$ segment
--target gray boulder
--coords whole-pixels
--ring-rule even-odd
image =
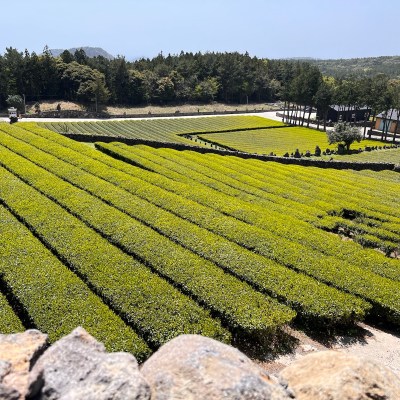
[[[23,333],[4,335],[0,334],[0,399],[14,400],[19,399],[24,399],[28,389],[29,379],[29,373],[30,369],[37,359],[44,351],[48,345],[47,336],[36,330],[28,330]]]
[[[270,376],[237,349],[208,338],[196,335],[181,335],[163,346],[142,365],[141,372],[152,388],[152,400],[175,400],[179,399],[190,400],[218,400],[228,399],[237,400],[278,400],[291,398],[290,392],[284,384]]]
[[[286,380],[295,393],[297,400],[400,400],[400,379],[389,369],[370,360],[365,359],[334,351],[324,351],[305,356],[281,371],[281,376]]]
[[[32,369],[30,376],[30,384],[28,398],[44,400],[74,400],[78,399],[93,400],[117,399],[125,400],[129,399],[146,400],[150,398],[150,388],[139,372],[137,360],[129,353],[107,353],[103,345],[97,341],[82,328],[77,328],[71,333],[52,345],[41,357]]]

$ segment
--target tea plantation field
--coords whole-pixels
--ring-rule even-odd
[[[137,139],[160,142],[192,144],[192,141],[179,135],[185,135],[193,133],[237,131],[245,129],[259,129],[285,126],[283,123],[276,121],[256,116],[217,116],[213,117],[160,119],[89,122],[48,122],[40,123],[41,126],[68,136],[74,134],[82,135],[90,137],[108,137],[130,139]]]
[[[199,147],[216,145],[214,146],[248,153],[267,154],[273,153],[281,157],[286,153],[293,154],[297,148],[302,154],[308,150],[313,154],[317,145],[324,151],[327,149],[334,150],[337,145],[329,145],[325,132],[302,127],[289,127],[281,122],[257,116],[217,116],[213,117],[159,119],[112,121],[58,122],[40,122],[40,126],[71,137],[79,136],[84,139],[92,141],[109,139],[134,140],[149,142],[183,144]],[[366,139],[352,145],[353,150],[367,146],[375,146],[381,142]],[[357,161],[356,154],[350,161]]]
[[[357,154],[337,155],[333,156],[334,160],[338,160],[356,162],[387,162],[391,163],[400,164],[400,148],[395,149],[385,149],[369,151],[365,151],[361,153]]]
[[[283,156],[287,152],[290,154],[295,152],[298,148],[300,153],[304,153],[308,150],[313,154],[317,145],[324,151],[327,149],[334,150],[338,145],[330,145],[324,132],[302,127],[278,127],[275,129],[270,129],[228,132],[222,133],[200,134],[199,137],[213,143],[249,153],[268,154],[272,152],[279,156]],[[376,146],[379,142],[366,139],[359,143],[355,142],[351,147],[353,149],[363,148],[366,146]]]
[[[52,342],[80,325],[106,344],[108,350],[127,350],[143,360],[162,344],[181,333],[199,333],[225,342],[279,340],[281,329],[290,324],[320,329],[332,328],[368,319],[400,328],[400,212],[398,205],[400,190],[399,174],[391,171],[380,172],[321,169],[226,156],[118,143],[96,143],[96,149],[32,123],[4,124],[0,125],[0,332],[11,332],[33,327],[47,332]]]

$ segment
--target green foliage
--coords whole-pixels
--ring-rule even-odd
[[[82,99],[87,102],[86,96],[76,94],[81,83],[85,80],[86,71],[91,70],[101,74],[105,79],[105,87],[110,94],[110,101],[115,104],[142,104],[147,102],[161,103],[222,100],[226,102],[244,103],[248,100],[257,102],[274,101],[281,87],[281,76],[290,77],[294,69],[290,61],[274,60],[265,61],[245,54],[233,53],[182,53],[178,55],[165,57],[161,54],[153,59],[141,59],[130,63],[123,57],[108,59],[102,56],[92,57],[82,49],[77,49],[72,53],[66,50],[54,59],[48,49],[40,56],[26,51],[24,54],[12,48],[8,48],[4,56],[0,56],[0,70],[5,73],[0,74],[0,103],[4,102],[7,95],[14,93],[25,93],[30,98],[56,96],[60,99],[71,100]]]
[[[150,120],[83,122],[68,122],[64,123],[52,122],[44,122],[39,125],[60,133],[68,135],[69,133],[87,135],[93,137],[108,137],[137,139],[160,142],[185,144],[203,146],[204,144],[187,139],[184,135],[198,136],[205,141],[251,153],[266,154],[273,152],[282,156],[287,150],[290,154],[297,147],[303,154],[308,150],[312,151],[318,144],[322,149],[329,148],[329,144],[326,134],[316,130],[300,127],[287,127],[281,122],[254,116],[219,116],[211,118],[159,119]],[[370,140],[364,140],[360,143],[364,146],[375,146],[377,142]]]
[[[198,135],[205,140],[208,140],[214,143],[250,153],[267,154],[273,152],[282,157],[286,152],[293,153],[297,147],[303,154],[308,150],[312,151],[317,145],[324,149],[329,148],[330,144],[325,133],[316,130],[303,127],[291,127],[289,128],[279,127],[272,129],[241,131],[221,133],[203,134]],[[369,140],[363,140],[361,145],[376,145],[376,142]]]
[[[397,58],[387,58],[344,60],[312,60],[304,61],[259,59],[248,54],[230,53],[183,53],[165,57],[162,53],[152,59],[140,59],[133,62],[126,61],[124,57],[109,59],[106,54],[94,57],[87,48],[66,50],[54,58],[47,47],[41,55],[26,51],[22,53],[10,47],[0,59],[0,106],[4,106],[7,96],[17,93],[25,93],[29,99],[50,98],[88,102],[93,102],[94,93],[93,82],[98,81],[89,77],[98,75],[101,84],[97,84],[99,103],[105,103],[133,105],[150,103],[169,104],[188,102],[210,102],[215,101],[235,103],[284,101],[301,106],[303,112],[306,106],[322,105],[322,110],[333,95],[333,103],[357,106],[368,104],[373,107],[373,114],[395,107],[396,100],[392,98],[388,84],[388,78],[399,78],[396,66]],[[322,79],[322,74],[336,77],[328,91]]]
[[[217,79],[215,77],[213,78],[209,78],[202,81],[197,84],[194,91],[194,96],[197,101],[203,102],[207,103],[213,101],[217,96],[219,89],[220,86]]]
[[[9,334],[21,332],[25,330],[23,325],[16,314],[14,312],[7,300],[5,296],[0,292],[0,334]]]
[[[173,80],[169,77],[162,77],[156,81],[156,88],[154,96],[161,104],[165,102],[170,101],[174,99],[175,90]]]
[[[130,351],[142,360],[150,354],[150,350],[142,339],[137,336],[134,331],[127,326],[73,273],[64,265],[47,249],[20,223],[7,211],[1,206],[0,213],[2,223],[0,227],[0,242],[2,250],[0,257],[1,273],[3,278],[12,289],[13,294],[24,307],[35,327],[48,334],[51,342],[59,339],[70,332],[77,326],[82,326],[98,339],[103,342],[110,351]]]
[[[339,262],[332,256],[325,256],[307,248],[281,237],[279,238],[269,234],[264,234],[263,240],[247,244],[250,249],[257,252],[282,264],[304,272],[315,277],[319,280],[332,284],[337,287],[361,296],[369,300],[377,306],[374,312],[379,312],[382,293],[384,289],[386,298],[385,302],[387,309],[387,318],[393,321],[397,319],[398,311],[395,311],[398,302],[397,295],[393,293],[398,284],[382,278],[373,273],[369,273],[362,265],[362,257],[360,254],[360,267],[352,266],[351,257],[348,263]],[[165,159],[162,163],[158,164],[157,172],[169,174],[168,169],[164,169]],[[398,268],[394,265],[390,277],[399,280]],[[369,267],[377,273],[382,268],[371,263]],[[189,182],[196,176],[191,169],[187,176]],[[133,155],[138,151],[136,145],[132,154],[136,163],[142,163]],[[217,165],[212,165],[209,160],[204,159],[204,163],[214,168],[218,169]],[[249,181],[248,173],[241,179]],[[207,174],[203,168],[201,176]],[[204,156],[194,156],[200,160]],[[228,181],[227,175],[225,175],[223,180]],[[182,166],[179,166],[180,172],[183,173]],[[388,286],[393,285],[392,289],[387,290]],[[143,166],[149,167],[149,164],[144,163]],[[248,235],[243,235],[245,241]],[[232,177],[232,171],[228,174]],[[209,204],[216,204],[210,201]],[[148,158],[153,158],[150,154]],[[293,225],[289,227],[293,230]],[[348,271],[351,270],[350,277]],[[381,289],[376,289],[378,285]],[[231,184],[235,184],[233,180]],[[221,174],[219,178],[221,181]],[[303,236],[306,235],[304,231]]]
[[[61,77],[65,90],[71,95],[70,99],[78,99],[85,103],[93,102],[97,101],[99,104],[106,103],[110,95],[109,91],[106,86],[104,75],[100,72],[85,65],[80,64],[76,61],[66,64],[60,61],[59,61],[57,65],[58,72]]]
[[[77,96],[83,100],[94,102],[97,104],[104,104],[109,100],[110,94],[108,90],[105,85],[104,78],[101,74],[96,71],[93,75],[93,79],[81,83],[77,92]]]
[[[66,168],[59,160],[55,161],[50,156],[44,157],[32,151],[24,151],[23,155],[33,159],[63,178],[95,195],[129,215],[136,218],[197,254],[209,260],[276,297],[283,299],[290,305],[298,309],[305,319],[318,323],[321,319],[326,323],[347,323],[353,318],[359,318],[368,307],[364,303],[318,283],[312,279],[284,268],[272,261],[258,256],[220,236],[198,226],[207,214],[194,204],[190,212],[196,216],[194,225],[138,197],[128,194],[126,190],[132,193],[147,193],[147,198],[162,198],[165,208],[167,203],[174,213],[179,213],[182,201],[177,204],[173,195],[168,203],[168,193],[143,182],[132,180],[126,183],[125,174],[114,171],[110,176],[108,167],[97,162],[87,162],[81,166],[93,174],[108,180],[119,181],[123,189],[118,189],[72,167],[70,173],[65,172]],[[203,262],[208,268],[208,273],[212,275],[222,295],[234,305],[236,301],[245,302],[237,293],[244,293],[244,288],[235,290],[235,299],[229,298],[229,293],[224,293],[224,286],[220,278],[220,273],[208,264]],[[119,221],[118,243],[129,249],[134,247],[131,237],[124,237],[122,225],[126,217],[116,215],[114,219]],[[57,156],[73,162],[77,162],[73,152],[62,148],[51,151]],[[168,242],[158,238],[158,243],[176,258],[177,250],[168,251]],[[153,234],[144,227],[140,230],[151,240]],[[186,258],[193,266],[195,259],[187,253]],[[226,218],[226,227],[235,223],[233,219]],[[246,295],[249,306],[252,295],[248,292]],[[196,275],[198,282],[202,277],[200,269]],[[185,201],[184,208],[190,207],[191,202]],[[42,141],[41,148],[47,149],[46,143]],[[293,292],[293,285],[298,286],[298,291]],[[12,146],[15,151],[23,152]],[[186,265],[182,260],[179,265]],[[104,210],[101,215],[107,215]],[[100,210],[98,205],[93,207]],[[207,301],[203,295],[203,301]],[[270,315],[274,312],[270,310]]]
[[[352,58],[353,59],[341,59],[315,60],[311,59],[308,61],[319,67],[319,68],[324,75],[332,76],[336,78],[343,78],[351,76],[372,77],[381,74],[385,74],[393,78],[399,77],[399,73],[398,66],[400,62],[400,56],[382,56],[380,57]]]
[[[271,325],[250,303],[267,299],[258,292],[267,293],[295,309],[301,321],[325,324],[347,323],[360,319],[369,312],[377,318],[400,324],[399,262],[354,242],[343,242],[339,237],[326,232],[330,216],[336,213],[338,221],[348,221],[346,214],[358,216],[352,223],[358,230],[364,229],[364,246],[395,241],[400,228],[400,216],[396,208],[396,182],[387,177],[384,190],[372,190],[380,183],[376,178],[356,173],[305,168],[231,157],[137,146],[131,147],[117,143],[97,145],[117,157],[143,166],[146,170],[125,163],[31,123],[23,123],[17,127],[1,126],[2,131],[9,133],[0,137],[1,144],[39,165],[34,167],[30,162],[8,152],[2,152],[1,158],[9,169],[83,221],[119,248],[142,259],[186,293],[190,294],[225,320],[231,328],[247,332],[270,331],[290,319],[285,308],[276,308],[270,316]],[[42,202],[42,207],[52,214],[54,209]],[[29,214],[25,207],[20,209],[21,216]],[[143,333],[146,319],[138,330]],[[7,183],[3,197],[10,191]],[[234,287],[235,296],[228,290]],[[331,230],[336,225],[332,219]],[[95,124],[97,130],[103,125]]]
[[[333,130],[328,130],[327,133],[329,144],[343,143],[346,147],[347,151],[351,150],[350,149],[350,145],[355,141],[360,142],[362,139],[362,134],[360,128],[357,127],[345,122],[339,122],[334,125]]]
[[[217,320],[212,320],[207,312],[203,310],[192,301],[174,289],[162,279],[152,273],[141,264],[119,250],[62,208],[7,173],[2,173],[2,186],[1,197],[29,226],[38,235],[72,267],[112,308],[123,315],[152,344],[159,345],[181,333],[197,333],[227,341],[229,334],[219,324]]]
[[[117,153],[120,158],[138,163],[158,172],[173,177],[173,181],[159,174],[155,175],[141,169],[130,167],[129,172],[141,180],[143,186],[143,180],[179,194],[171,198],[171,203],[176,204],[176,209],[182,213],[186,208],[180,196],[187,197],[208,207],[199,210],[199,215],[207,216],[203,221],[211,221],[218,217],[214,214],[209,215],[209,207],[216,208],[224,213],[267,229],[286,237],[290,237],[330,255],[339,255],[350,262],[362,266],[368,265],[371,270],[378,273],[387,273],[388,269],[386,265],[389,261],[375,252],[370,252],[367,257],[358,253],[360,249],[351,242],[334,241],[331,235],[326,236],[318,229],[309,234],[311,227],[307,224],[296,230],[292,227],[299,225],[299,220],[319,222],[320,216],[336,207],[340,209],[343,205],[341,194],[332,189],[332,183],[344,186],[349,176],[341,176],[344,173],[334,170],[327,179],[328,171],[318,174],[318,185],[327,190],[324,202],[312,200],[310,204],[303,188],[298,188],[299,183],[298,176],[304,181],[307,189],[315,182],[316,168],[306,169],[294,166],[283,169],[278,164],[230,157],[221,157],[209,154],[196,157],[196,163],[188,163],[190,152],[178,152],[179,156],[171,158],[174,151],[158,149],[151,154],[151,160],[149,151],[139,152],[140,146],[135,146],[135,154],[128,151],[129,147],[119,144]],[[242,185],[236,180],[229,179],[229,186],[222,182],[218,173],[210,176],[211,170],[207,172],[196,164],[201,163],[210,166],[212,157],[218,159],[218,166],[225,165],[223,170],[226,174],[224,181],[228,180],[227,175],[232,175],[232,168],[239,172],[251,170],[255,177],[269,183],[268,192],[252,189],[247,185]],[[91,157],[99,160],[108,165],[126,172],[127,165],[104,156],[100,153],[44,130],[39,130],[33,123],[32,128],[35,132],[58,142],[81,153],[83,151]],[[370,200],[365,205],[373,204],[376,212],[376,205],[386,203],[386,197],[378,200],[371,196],[370,185],[363,185],[366,189],[357,195]],[[350,209],[358,209],[357,197],[348,196],[348,200],[354,200],[345,205]],[[165,199],[165,193],[150,194],[146,199],[155,202],[157,198]],[[280,215],[290,216],[295,209],[294,218],[282,224]],[[359,184],[358,177],[356,182],[348,184],[350,194]],[[184,166],[191,166],[190,175],[186,176],[181,173]],[[101,149],[113,150],[114,144],[102,144]],[[288,196],[287,189],[289,185],[294,195]],[[247,183],[250,178],[247,173],[242,179]],[[191,212],[181,215],[190,220]],[[199,182],[219,190],[207,189]],[[391,209],[384,208],[382,212],[390,214]],[[268,209],[268,217],[264,216],[265,209]],[[119,180],[115,183],[125,186]],[[156,204],[163,207],[163,201]],[[113,181],[113,178],[102,176]],[[319,197],[324,192],[319,191]],[[312,171],[309,175],[304,172]],[[395,189],[388,189],[395,193]],[[208,201],[213,197],[213,202]],[[196,190],[192,189],[198,185]],[[301,233],[305,230],[307,234]],[[113,173],[108,173],[113,177]],[[195,185],[194,180],[198,181]]]
[[[249,186],[241,185],[239,191],[233,187],[239,183],[234,180],[230,180],[229,186],[221,182],[218,176],[214,179],[205,175],[202,169],[197,173],[193,168],[193,163],[190,173],[190,177],[186,177],[181,174],[182,167],[168,161],[165,157],[159,158],[160,162],[156,163],[145,157],[148,152],[142,152],[140,157],[138,151],[135,152],[135,161],[133,159],[133,154],[124,150],[119,144],[118,149],[118,157],[129,162],[136,162],[150,169],[163,173],[168,171],[168,175],[172,177],[176,181],[171,186],[167,177],[164,181],[160,175],[154,175],[147,176],[147,172],[133,168],[130,171],[140,178],[156,184],[173,191],[179,194],[208,204],[208,199],[213,196],[214,200],[210,205],[214,208],[216,192],[203,196],[204,187],[198,190],[190,190],[193,186],[193,178],[202,183],[211,185],[213,188],[217,188],[228,195],[235,197],[234,201],[238,203],[238,197],[244,200],[251,202],[251,208],[243,201],[238,206],[238,213],[233,215],[238,218],[243,218],[243,210],[247,209],[246,215],[248,215],[252,223],[257,223],[257,221],[269,221],[269,219],[261,218],[257,216],[252,217],[252,213],[257,207],[256,203],[260,203],[264,206],[259,208],[259,212],[263,213],[265,206],[270,212],[273,210],[277,212],[277,216],[291,214],[292,210],[296,210],[295,214],[296,218],[301,218],[307,221],[312,221],[317,222],[321,213],[321,209],[308,205],[307,197],[304,194],[304,190],[300,188],[301,198],[295,193],[287,199],[287,186],[291,184],[291,190],[297,192],[297,178],[293,177],[293,182],[287,183],[288,177],[282,174],[282,169],[273,168],[272,175],[268,176],[267,181],[269,183],[274,182],[274,185],[269,187],[268,193],[260,191],[249,190]],[[274,163],[270,163],[266,164],[262,162],[254,160],[246,160],[236,159],[236,164],[229,161],[233,158],[223,158],[218,157],[218,164],[229,164],[230,169],[238,164],[237,169],[241,171],[253,168],[258,172],[257,177],[261,178],[266,171],[266,166],[269,166],[268,171]],[[324,171],[324,174],[319,177],[319,185],[324,184],[327,189],[332,189],[332,181],[343,186],[344,182],[343,177],[337,179],[336,175],[341,174],[337,171],[328,179],[326,179],[327,171]],[[317,204],[328,212],[332,206],[332,198],[337,196],[336,192],[327,194],[327,201],[315,203],[313,198],[313,203]],[[65,145],[69,147],[75,143],[61,137],[54,137],[50,132],[42,130],[40,133],[62,142]],[[302,179],[307,181],[307,178],[301,168],[292,167],[296,172],[287,172],[291,178],[301,172]],[[125,167],[123,168],[117,163],[113,164],[111,159],[104,157],[99,159],[108,165],[124,169],[127,165],[121,164]],[[368,256],[367,261],[371,260],[371,269],[375,264],[379,265],[377,260],[374,259],[379,255],[374,253]],[[218,202],[218,205],[232,204],[233,200],[232,197],[228,197]],[[204,155],[197,159],[197,162],[204,160],[204,163],[209,163],[208,159],[214,155]],[[319,247],[320,251],[326,252],[327,248],[324,244],[325,239],[321,239]],[[349,252],[348,256],[354,263],[354,256],[359,253],[355,249]],[[91,152],[90,156],[97,159],[102,155],[97,152]],[[180,153],[179,164],[182,164],[183,155],[189,156],[189,152]],[[356,203],[349,203],[347,208],[359,208]],[[279,225],[275,219],[271,219],[269,226]],[[368,193],[360,193],[361,198],[369,198],[370,194]],[[291,226],[284,231],[285,236],[293,230]],[[360,265],[365,265],[365,257],[360,257]],[[314,237],[318,231],[311,235],[302,235],[304,241],[304,237]],[[185,181],[189,183],[188,187],[182,184],[177,183]],[[386,271],[386,268],[378,268],[373,271]],[[110,145],[101,145],[102,149],[106,148],[110,149]],[[354,184],[352,184],[348,191],[354,191]],[[224,212],[227,213],[231,211],[230,209],[225,207]],[[371,199],[369,204],[373,204],[377,200]],[[174,199],[179,205],[179,197]],[[154,151],[151,159],[155,159]],[[334,254],[335,251],[333,246],[332,253],[328,254]],[[281,228],[274,230],[279,233]],[[316,169],[311,169],[315,175]],[[340,203],[336,206],[340,208],[342,203]],[[301,202],[301,209],[297,204]],[[386,202],[379,199],[380,203]],[[163,150],[157,150],[158,154]],[[254,162],[257,166],[251,166]],[[226,174],[232,174],[228,170]],[[352,243],[346,243],[347,247]],[[311,180],[307,185],[312,184]],[[313,214],[319,217],[312,217]],[[140,148],[136,146],[136,151]],[[274,190],[278,191],[274,195]],[[281,193],[285,193],[284,198]],[[88,148],[84,151],[90,151]],[[165,167],[169,167],[166,171]],[[246,179],[250,179],[247,175]],[[281,185],[282,189],[278,189]],[[256,193],[257,197],[253,197]]]
[[[112,242],[117,243],[128,252],[138,256],[155,269],[189,291],[221,316],[233,328],[246,332],[271,333],[280,325],[289,321],[294,315],[293,311],[258,293],[213,265],[194,255],[143,225],[92,197],[70,186],[62,185],[62,181],[54,180],[54,189],[48,195],[62,203],[82,219],[98,230]],[[47,183],[45,188],[40,188],[47,193],[49,189]],[[51,160],[43,161],[44,165],[50,165]],[[46,175],[46,182],[52,181],[51,177]],[[12,168],[16,171],[18,167],[15,162]],[[109,220],[115,221],[111,229]],[[65,168],[58,160],[61,170]],[[98,213],[93,213],[91,209],[96,209]],[[147,241],[151,247],[144,246]],[[213,276],[213,281],[209,280],[209,276]],[[39,154],[34,158],[39,161]],[[68,197],[69,201],[60,199]],[[11,167],[11,160],[7,165]],[[175,265],[181,266],[176,269]]]
[[[76,61],[73,54],[71,54],[71,52],[67,50],[64,50],[59,56],[65,64],[66,63],[70,63],[75,60]]]
[[[365,151],[361,152],[363,153],[345,155],[338,157],[333,157],[338,160],[357,162],[384,162],[391,163],[400,164],[400,149],[398,148],[396,149],[383,149],[369,152]]]
[[[40,123],[39,125],[60,133],[66,133],[66,127],[68,127],[70,132],[94,137],[99,136],[116,137],[148,140],[157,142],[178,143],[193,144],[193,142],[181,135],[196,134],[207,132],[219,132],[241,130],[257,129],[286,126],[278,121],[271,120],[256,116],[217,116],[211,119],[206,117],[200,118],[189,118],[181,119],[177,118],[169,119],[137,120],[122,121],[80,122],[67,122],[63,123],[51,122]]]
[[[314,96],[314,101],[317,108],[322,114],[323,115],[325,115],[325,120],[326,118],[326,114],[328,111],[329,107],[333,102],[334,89],[332,84],[331,82],[327,80],[323,80],[321,84],[319,86]]]
[[[22,112],[24,107],[24,105],[23,98],[19,95],[9,95],[6,101],[9,107],[13,107],[17,109],[19,111],[17,112]]]
[[[273,300],[260,294],[231,276],[224,273],[221,269],[177,245],[154,231],[86,193],[79,190],[44,172],[40,173],[38,169],[25,163],[21,160],[13,162],[9,156],[7,166],[24,179],[70,210],[84,221],[95,228],[112,242],[131,254],[139,257],[160,273],[188,291],[224,319],[228,325],[243,332],[271,333],[279,326],[291,320],[294,315],[293,311],[280,305]],[[20,152],[46,167],[65,178],[77,176],[80,171],[71,167],[70,173],[64,174],[65,166],[62,162],[49,156],[42,155],[33,149],[29,155],[21,149]],[[85,188],[94,194],[99,195],[113,185],[105,185],[98,179],[94,179],[90,185],[90,174],[83,174],[83,178],[72,182]],[[147,226],[152,222],[147,218],[142,217]],[[172,217],[171,223],[179,222],[176,217]],[[43,187],[38,179],[47,182]],[[162,230],[160,226],[153,226],[158,231]],[[114,221],[112,228],[108,221]],[[150,249],[143,244],[149,243]],[[172,234],[171,239],[177,240]],[[92,213],[93,208],[98,212]],[[209,276],[213,277],[211,282]]]

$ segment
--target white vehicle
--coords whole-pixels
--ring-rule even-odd
[[[8,109],[9,116],[10,120],[10,123],[17,122],[18,120],[18,113],[16,108],[12,107]]]

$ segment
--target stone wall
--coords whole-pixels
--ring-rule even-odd
[[[319,167],[320,168],[345,169],[382,171],[387,170],[400,171],[399,167],[393,163],[355,162],[348,162],[332,160],[332,161],[325,160],[311,159],[305,157],[301,158],[285,157],[274,156],[254,154],[228,150],[220,150],[215,148],[207,147],[193,146],[182,144],[151,141],[140,139],[117,138],[106,136],[98,136],[94,137],[86,135],[69,134],[71,135],[65,135],[75,140],[85,142],[91,142],[95,141],[108,143],[118,141],[130,145],[134,145],[141,144],[150,146],[156,148],[171,148],[177,150],[192,150],[203,154],[208,153],[212,153],[222,155],[230,155],[246,159],[256,159],[264,161],[272,161],[284,164]],[[129,159],[123,157],[119,157],[115,154],[110,152],[109,154],[116,158],[119,158],[123,161],[130,163]],[[106,152],[103,148],[100,150]]]
[[[23,333],[10,335],[0,335],[0,399],[9,400],[35,399],[40,400],[74,399],[97,400],[115,399],[158,400],[219,400],[223,399],[242,400],[366,400],[371,399],[400,400],[400,379],[390,370],[372,361],[332,351],[320,352],[306,356],[281,371],[279,375],[273,375],[262,369],[237,349],[208,338],[196,335],[182,335],[165,344],[140,366],[132,355],[127,353],[107,353],[103,345],[97,341],[82,328],[77,328],[73,332],[52,345],[48,345],[47,336],[35,330],[29,330]]]

